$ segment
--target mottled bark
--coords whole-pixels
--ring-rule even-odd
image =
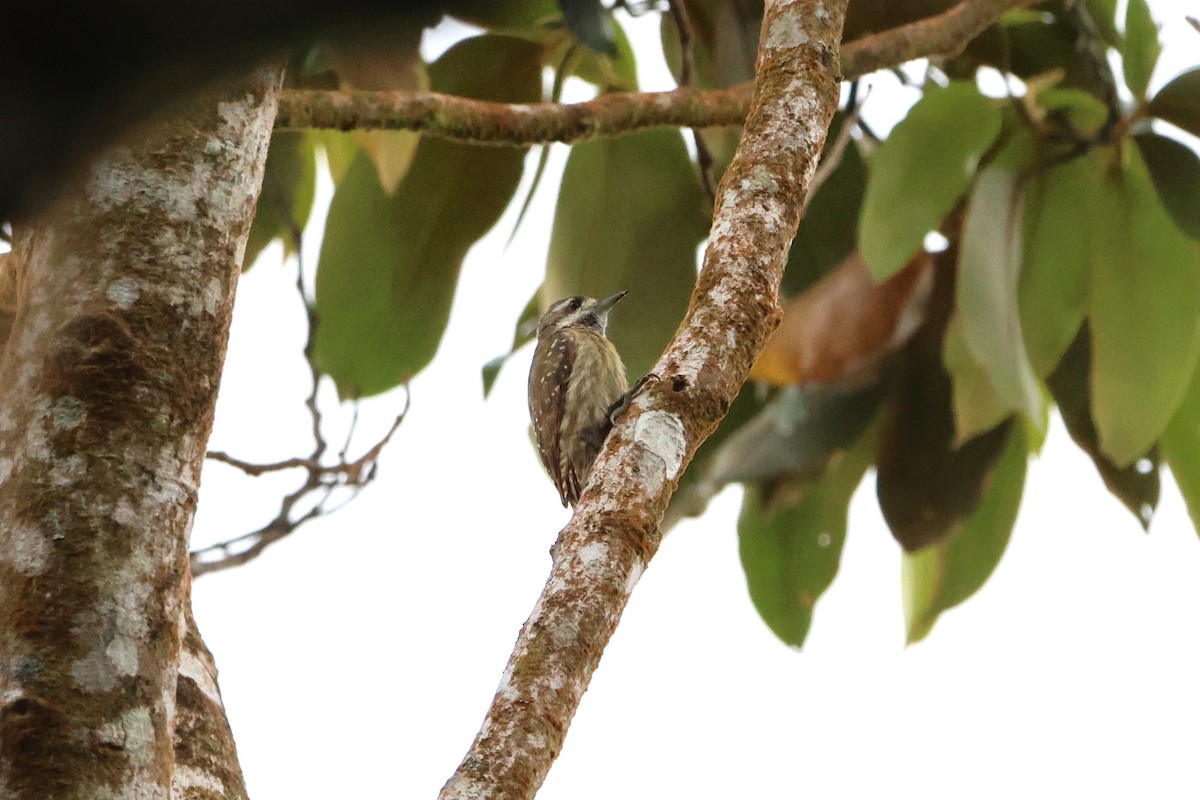
[[[725,89],[701,90],[687,85],[665,92],[613,92],[579,104],[508,104],[482,101],[429,92],[397,92],[286,90],[281,97],[277,127],[288,129],[316,128],[342,130],[392,129],[418,131],[428,135],[487,144],[523,145],[552,142],[568,143],[662,126],[698,128],[741,125],[749,110],[753,84],[747,83]],[[1031,5],[1036,0],[965,0],[944,13],[844,44],[841,53],[841,76],[846,80],[920,58],[958,54],[966,44],[1010,9]]]
[[[629,596],[661,540],[659,523],[684,467],[729,408],[780,315],[778,290],[803,201],[839,99],[838,51],[846,0],[767,0],[759,47],[754,94],[740,145],[720,185],[715,216],[701,273],[683,324],[653,370],[653,376],[609,436],[570,524],[560,533],[550,579],[520,635],[484,724],[463,762],[442,791],[442,798],[529,798],[536,792],[561,748],[567,728]]]
[[[248,800],[232,734],[225,712],[218,685],[215,661],[200,636],[192,614],[189,597],[185,599],[182,624],[183,638],[176,694],[174,737],[175,761],[172,780],[171,800]]]
[[[194,717],[177,712],[177,696],[187,710],[201,671],[186,656],[202,661],[198,638],[182,650],[187,607],[188,539],[225,350],[234,292],[273,123],[280,74],[275,70],[258,72],[250,82],[194,100],[130,145],[113,147],[89,169],[86,182],[17,230],[9,266],[16,284],[16,311],[0,374],[0,797],[33,800],[171,797],[176,745],[197,748]],[[239,797],[236,790],[197,794],[190,789],[179,796]]]
[[[534,143],[559,142],[570,143],[598,137],[616,135],[658,126],[699,127],[740,124],[745,117],[750,93],[749,84],[726,89],[707,90],[685,87],[665,92],[614,92],[577,104],[544,103],[514,104],[477,100],[432,92],[389,92],[346,90],[287,90],[282,96],[277,127],[291,129],[369,130],[374,129],[409,130],[429,135],[484,144],[528,145]]]

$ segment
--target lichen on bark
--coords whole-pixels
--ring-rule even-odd
[[[0,779],[0,796],[7,798],[168,798],[171,792],[179,666],[186,606],[187,543],[226,344],[234,289],[261,179],[279,85],[279,71],[262,69],[249,81],[200,96],[132,141],[109,150],[90,168],[87,180],[33,220],[18,222],[8,265],[16,285],[16,309],[0,372]]]
[[[647,381],[609,436],[571,520],[558,537],[550,579],[520,635],[484,724],[459,768],[442,789],[442,800],[533,797],[560,750],[569,724],[632,590],[661,541],[660,520],[680,475],[697,448],[723,418],[779,316],[778,290],[788,249],[839,96],[838,51],[846,0],[767,0],[754,95],[739,148],[718,190],[717,209],[701,273],[686,317]]]

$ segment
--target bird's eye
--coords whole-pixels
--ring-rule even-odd
[[[568,305],[568,309],[571,311],[576,311],[580,309],[582,304],[582,299],[577,297],[572,299]]]

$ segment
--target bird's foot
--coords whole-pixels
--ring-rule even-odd
[[[636,393],[651,379],[658,377],[653,373],[647,373],[638,380],[633,387],[623,394],[615,401],[609,407],[606,415],[610,425],[615,425],[617,418],[629,408]]]

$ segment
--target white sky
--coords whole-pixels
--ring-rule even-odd
[[[755,796],[981,798],[1026,796],[1194,798],[1200,791],[1196,760],[1200,746],[1200,547],[1170,478],[1149,536],[1105,490],[1086,456],[1073,446],[1056,418],[1043,457],[1032,463],[1019,522],[1001,566],[982,592],[942,618],[926,642],[905,649],[900,599],[900,552],[879,517],[870,476],[856,494],[840,574],[821,601],[804,651],[789,651],[766,629],[749,601],[737,554],[738,489],[725,491],[702,520],[683,524],[670,535],[637,589],[540,797],[558,799]],[[507,347],[515,317],[540,281],[564,147],[554,146],[551,170],[516,243],[503,250],[515,216],[512,209],[467,259],[449,328],[435,363],[414,382],[412,411],[381,461],[378,482],[338,514],[308,526],[249,566],[196,581],[196,617],[221,669],[221,685],[254,799],[432,797],[456,767],[479,726],[516,635],[549,571],[548,548],[567,517],[529,446],[524,394],[528,349],[505,369],[489,402],[481,399],[479,367]],[[212,447],[263,461],[307,452],[302,317],[292,286],[294,271],[268,254],[242,281]],[[249,479],[222,465],[209,464],[194,535],[199,544],[236,535],[266,521],[293,480]],[[404,401],[399,391],[364,405],[362,442],[382,430]],[[1200,37],[1184,28],[1173,55],[1157,82],[1193,61]],[[1159,20],[1195,4],[1154,3]],[[306,248],[310,269],[318,253],[319,231],[312,230]],[[655,21],[634,35],[653,36]]]

